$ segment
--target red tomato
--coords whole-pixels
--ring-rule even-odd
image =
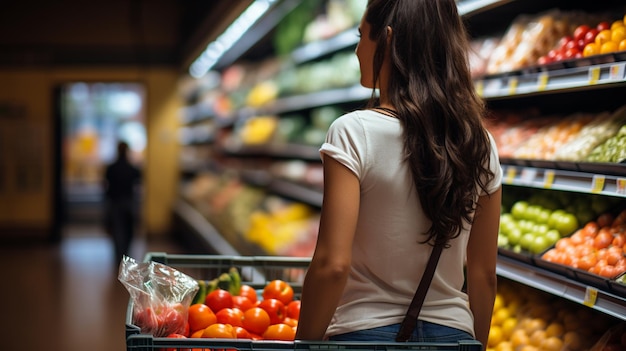
[[[264,299],[277,299],[287,306],[293,299],[294,293],[293,289],[287,282],[280,280],[273,280],[265,286],[262,294]]]
[[[245,312],[248,309],[254,307],[254,305],[250,300],[250,299],[244,296],[232,296],[233,303],[233,307]]]
[[[240,326],[235,326],[234,329],[238,340],[239,339],[252,339],[252,337],[250,333],[244,328]]]
[[[259,307],[266,311],[270,318],[270,324],[276,324],[282,322],[286,316],[286,309],[285,304],[280,301],[276,299],[271,298],[269,299],[265,299],[259,303]]]
[[[253,305],[258,301],[258,298],[256,290],[250,286],[243,284],[240,289],[239,296],[242,296],[248,298]]]
[[[599,32],[603,30],[606,30],[611,28],[611,24],[608,22],[605,21],[601,22],[597,25],[596,30]]]
[[[591,28],[587,25],[584,24],[579,26],[575,29],[573,36],[576,41],[583,39],[586,34]]]
[[[216,315],[217,323],[225,324],[229,324],[234,326],[243,327],[243,316],[244,316],[242,311],[236,308],[224,308],[218,311]]]
[[[243,326],[246,330],[252,334],[262,335],[265,330],[269,327],[270,323],[270,317],[266,311],[259,307],[254,307],[244,312]]]
[[[586,33],[583,39],[585,45],[591,43],[595,41],[595,38],[599,32],[599,30],[594,28],[592,28]]]
[[[299,300],[294,300],[289,303],[286,307],[286,313],[287,317],[292,318],[298,320],[299,318],[301,305],[301,301]]]
[[[227,324],[215,323],[206,328],[203,333],[201,337],[208,338],[223,338],[236,339],[236,333],[233,326]]]
[[[216,289],[207,295],[205,300],[205,304],[215,313],[219,311],[224,308],[233,308],[233,303],[231,294],[227,291],[222,289]]]
[[[263,338],[267,340],[293,341],[295,338],[295,332],[292,327],[285,324],[273,324],[275,325],[270,325],[267,329],[263,334]]]

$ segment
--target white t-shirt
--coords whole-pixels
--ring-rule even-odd
[[[403,138],[401,124],[398,119],[370,110],[362,110],[349,113],[338,118],[329,129],[326,140],[319,151],[337,160],[353,172],[359,178],[361,195],[358,220],[352,252],[352,264],[346,287],[327,332],[327,336],[399,323],[402,321],[420,280],[432,249],[430,245],[420,244],[430,224],[423,212],[415,191],[410,171],[403,159]],[[463,266],[469,234],[466,229],[443,251],[419,317],[422,320],[463,330],[473,335],[473,317],[469,308],[467,295],[461,291],[464,281]],[[490,194],[500,187],[502,173],[494,141],[491,137],[491,149],[490,168],[495,174],[495,179],[487,186]]]

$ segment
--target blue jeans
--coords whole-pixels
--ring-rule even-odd
[[[453,328],[433,323],[426,322],[418,320],[416,329],[409,340],[411,342],[457,342],[463,340],[475,340],[469,333]],[[391,325],[365,330],[350,332],[329,337],[329,341],[371,341],[394,342],[396,335],[399,330],[400,324]]]

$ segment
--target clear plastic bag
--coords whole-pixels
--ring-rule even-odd
[[[124,256],[120,264],[118,279],[127,289],[133,302],[133,324],[141,328],[142,333],[150,334],[156,337],[165,337],[173,333],[186,334],[188,309],[192,299],[199,288],[196,280],[169,266],[155,262],[138,263],[132,257]]]

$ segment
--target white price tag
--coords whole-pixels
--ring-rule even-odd
[[[626,195],[626,178],[617,178],[616,181],[616,193],[620,195]]]
[[[536,169],[528,168],[524,168],[521,173],[521,182],[525,184],[532,184],[537,175],[537,171]]]
[[[623,63],[618,63],[611,66],[610,69],[610,79],[612,80],[616,80],[620,81],[624,79],[625,77],[625,71],[626,63],[622,62]]]

